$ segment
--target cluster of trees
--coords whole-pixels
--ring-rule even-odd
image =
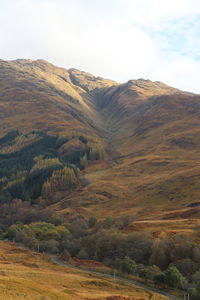
[[[82,170],[87,168],[88,164],[88,156],[86,152],[80,159],[80,169]]]
[[[163,287],[167,287],[167,286],[175,288],[183,289],[187,286],[187,282],[185,278],[180,272],[177,268],[177,267],[171,264],[168,267],[164,272],[157,266],[156,265],[152,265],[144,267],[144,266],[139,264],[137,265],[134,260],[130,259],[129,257],[125,257],[125,258],[121,260],[121,267],[120,265],[121,270],[129,274],[132,274],[137,275],[144,278],[146,281],[149,280],[153,281],[154,283],[158,288]]]
[[[68,183],[64,186],[70,188],[75,186],[77,182],[77,175],[80,162],[78,162],[77,167],[70,164],[70,161],[64,160],[59,156],[58,151],[59,147],[69,139],[62,137],[51,136],[43,132],[31,132],[23,135],[16,131],[9,133],[0,139],[0,145],[2,149],[0,156],[0,203],[6,203],[15,198],[19,198],[25,201],[31,201],[33,204],[37,198],[41,196],[42,193],[47,195],[50,191],[50,187],[56,190],[60,188],[63,189],[65,180],[62,178],[68,177]],[[55,183],[58,178],[64,180],[59,185]],[[81,141],[86,143],[87,141],[84,137],[80,137]],[[76,181],[74,178],[75,175]]]
[[[93,145],[80,157],[80,161],[79,166],[80,164],[80,169],[86,169],[90,161],[101,160],[105,160],[106,154],[105,150],[103,145],[99,144],[94,144],[96,145]]]
[[[51,197],[52,193],[59,190],[67,190],[72,189],[77,185],[78,181],[78,171],[76,168],[76,173],[73,168],[66,167],[63,169],[53,171],[52,175],[51,176],[48,180],[44,182],[42,189],[42,193],[43,197],[47,198]]]
[[[36,162],[31,169],[30,172],[31,173],[39,169],[44,169],[54,166],[61,166],[62,164],[58,158],[48,158],[44,159],[42,155],[40,155],[34,158],[35,163]]]
[[[147,234],[140,232],[136,232],[128,236],[122,235],[119,231],[131,221],[129,215],[121,218],[115,219],[111,217],[107,217],[101,222],[92,217],[87,221],[80,217],[74,220],[68,227],[73,237],[68,243],[67,250],[71,255],[81,258],[98,260],[111,267],[119,269],[128,273],[134,274],[152,282],[157,286],[162,288],[168,286],[189,291],[193,300],[199,299],[198,289],[200,285],[200,246],[190,236],[178,234],[171,237],[164,237],[158,240],[154,240]]]
[[[88,165],[90,161],[103,160],[105,160],[106,156],[106,153],[104,145],[99,141],[95,139],[93,139],[89,142],[88,143],[88,139],[82,136],[79,136],[79,140],[84,144],[85,144],[85,148],[76,149],[72,152],[65,154],[63,157],[64,160],[69,162],[78,166],[81,170],[87,168]],[[77,136],[73,138],[77,139]]]
[[[18,223],[27,224],[40,221],[47,222],[55,224],[59,224],[61,223],[61,219],[55,216],[54,212],[52,210],[48,208],[44,208],[38,205],[31,205],[31,203],[27,201],[23,201],[20,199],[15,199],[9,203],[5,203],[1,205],[0,224],[0,226],[1,232],[6,231],[8,227],[14,224]]]
[[[183,235],[178,235],[171,237],[166,237],[159,240],[154,240],[147,234],[140,232],[136,232],[128,236],[122,235],[119,230],[128,224],[131,220],[129,216],[116,219],[107,216],[104,220],[99,221],[92,215],[88,220],[80,216],[71,221],[57,219],[50,214],[47,222],[35,222],[28,225],[18,224],[12,224],[7,230],[6,236],[11,239],[25,244],[35,250],[46,251],[60,254],[68,260],[70,256],[82,259],[87,259],[98,260],[111,267],[119,270],[128,274],[133,274],[142,278],[158,287],[163,288],[168,286],[189,291],[194,300],[198,299],[198,293],[200,285],[200,246],[193,241],[190,237]]]
[[[89,155],[89,160],[104,160],[106,155],[106,153],[103,145],[99,144],[97,144],[95,145],[90,148]]]
[[[8,144],[18,136],[19,136],[19,132],[18,130],[14,130],[9,132],[6,134],[6,135],[0,138],[0,145],[4,145]]]
[[[66,241],[69,233],[67,229],[63,226],[57,226],[53,224],[45,222],[38,222],[36,223],[32,223],[28,225],[19,224],[15,224],[9,227],[7,231],[7,235],[10,240],[15,240],[16,242],[20,242],[27,245],[29,247],[34,250],[37,250],[42,252],[47,251],[45,252],[57,253],[63,251],[63,245]]]
[[[27,146],[40,139],[40,136],[36,134],[32,133],[24,135],[19,135],[14,138],[10,143],[6,143],[1,146],[1,149],[0,154],[7,154],[12,153],[18,151]]]
[[[40,132],[31,132],[25,135],[20,135],[19,132],[10,133],[0,140],[3,140],[3,144],[1,144],[2,149],[12,148],[13,150],[8,153],[0,153],[0,178],[4,178],[0,182],[0,203],[5,203],[12,200],[14,198],[20,198],[24,200],[31,201],[39,196],[41,192],[42,183],[46,180],[46,176],[50,176],[53,170],[45,170],[45,172],[42,172],[43,168],[37,175],[37,170],[30,173],[30,171],[35,164],[34,158],[41,155],[45,158],[54,158],[57,152],[55,147],[56,137],[47,135],[46,133]]]
[[[2,190],[11,190],[13,186],[16,186],[21,184],[24,183],[24,182],[26,178],[27,172],[25,171],[19,171],[21,172],[17,172],[17,173],[12,175],[9,179],[7,177],[3,177],[1,181],[1,182],[3,186]]]
[[[79,170],[87,167],[90,161],[105,159],[105,149],[98,141],[89,142],[87,137],[82,136],[76,137],[86,145],[85,149],[78,150],[65,157],[59,157],[58,150],[61,145],[75,137],[52,136],[42,132],[33,132],[24,136],[20,135],[16,130],[0,138],[0,146],[7,150],[0,153],[0,238],[8,238],[24,244],[35,250],[61,254],[65,257],[75,256],[81,259],[91,259],[100,261],[111,267],[118,269],[123,272],[136,275],[161,287],[169,286],[189,291],[193,300],[199,299],[200,289],[200,247],[191,237],[183,235],[177,235],[154,240],[147,234],[139,232],[126,236],[122,235],[120,231],[134,220],[128,216],[116,218],[109,216],[99,222],[94,215],[87,220],[81,216],[77,217],[72,220],[62,219],[58,217],[49,209],[42,206],[42,202],[35,201],[41,194],[45,199],[50,198],[52,193],[59,190],[65,190],[75,188],[78,183]]]
[[[13,131],[0,138],[0,144],[1,148],[0,155],[0,203],[5,203],[15,198],[19,198],[25,201],[31,201],[32,203],[42,195],[46,198],[55,190],[59,190],[70,189],[77,185],[77,177],[78,169],[83,169],[87,168],[89,161],[98,160],[103,160],[105,157],[105,152],[104,148],[99,141],[90,139],[90,143],[85,136],[80,136],[61,134],[58,136],[51,136],[44,132],[35,131],[21,135],[18,131]],[[59,154],[59,147],[73,139],[77,139],[85,146],[80,149],[75,149],[63,156]]]

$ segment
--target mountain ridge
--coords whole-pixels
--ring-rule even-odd
[[[34,131],[42,131],[60,141],[61,137],[67,140],[58,149],[51,150],[62,160],[64,156],[74,162],[72,156],[78,153],[77,163],[79,168],[84,156],[87,160],[84,168],[81,172],[82,181],[88,182],[71,191],[55,192],[55,203],[51,206],[61,215],[82,213],[87,216],[92,214],[105,215],[113,214],[120,215],[128,212],[138,218],[149,214],[149,209],[153,213],[162,210],[182,209],[194,202],[198,202],[198,195],[197,191],[199,166],[194,161],[193,156],[198,161],[199,157],[198,148],[200,144],[200,96],[170,87],[160,82],[141,79],[137,80],[130,80],[126,83],[121,84],[74,69],[66,69],[57,67],[43,60],[26,60],[4,61],[0,60],[0,109],[1,121],[0,136],[4,136],[17,128],[22,135],[21,139],[25,139],[24,135]],[[98,148],[103,158],[91,160],[89,152]],[[199,215],[198,208],[193,214]]]

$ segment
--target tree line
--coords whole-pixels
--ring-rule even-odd
[[[21,134],[17,131],[13,131],[0,138],[0,144],[1,148],[0,155],[0,203],[6,203],[12,201],[12,199],[19,198],[25,201],[29,201],[33,203],[41,196],[47,198],[53,192],[61,190],[70,190],[76,187],[79,183],[78,177],[79,171],[86,168],[91,161],[102,160],[105,158],[105,151],[103,146],[99,141],[93,140],[89,141],[89,139],[83,136],[75,136],[63,135],[53,136],[41,131],[35,131],[24,134]],[[78,139],[84,145],[82,149],[75,149],[64,155],[59,155],[59,149],[62,145],[67,143],[73,139]]]
[[[160,288],[172,287],[184,290],[190,292],[192,300],[197,300],[199,295],[200,279],[200,246],[190,237],[186,235],[178,234],[172,237],[166,237],[154,240],[151,236],[143,232],[135,232],[127,236],[123,235],[120,230],[130,222],[132,221],[130,216],[125,216],[115,219],[106,217],[104,220],[98,220],[92,215],[88,220],[81,216],[77,217],[72,220],[67,222],[49,212],[44,211],[43,222],[37,220],[33,218],[27,223],[27,218],[21,220],[25,223],[18,221],[10,225],[11,218],[7,217],[3,221],[7,220],[7,225],[4,225],[3,237],[22,243],[34,250],[44,251],[60,255],[67,260],[71,257],[76,257],[80,259],[86,259],[97,260],[112,268],[128,274],[140,277],[144,280]],[[22,211],[27,210],[22,201],[21,206]],[[20,208],[18,208],[19,220],[21,217]],[[19,202],[14,205],[19,207]],[[10,210],[14,209],[11,205]]]

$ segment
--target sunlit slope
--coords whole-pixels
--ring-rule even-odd
[[[77,137],[82,136],[89,140],[87,147],[90,148],[90,139],[96,139],[105,148],[106,154],[102,160],[89,160],[85,169],[81,171],[82,183],[73,192],[63,192],[58,201],[53,207],[64,215],[77,214],[89,215],[94,214],[100,217],[107,215],[133,214],[138,218],[156,214],[157,218],[162,218],[162,211],[186,209],[191,210],[187,206],[199,201],[200,165],[200,96],[175,89],[160,82],[152,82],[148,80],[131,80],[124,84],[120,84],[74,69],[67,70],[56,67],[44,61],[19,60],[7,62],[0,60],[0,133],[1,137],[13,129],[17,129],[22,133],[40,131],[58,135],[62,134],[71,136],[69,140],[57,150],[59,158],[63,153],[68,152],[86,147]],[[199,215],[198,207],[188,214],[190,218]]]
[[[104,90],[98,97],[98,104],[104,120],[105,138],[113,160],[112,166],[99,172],[89,170],[85,176],[89,181],[89,185],[80,191],[74,193],[74,206],[83,207],[82,212],[88,214],[95,213],[100,217],[105,214],[110,215],[131,214],[141,218],[151,215],[155,218],[153,212],[158,212],[158,218],[162,217],[164,210],[186,209],[186,214],[177,213],[173,218],[187,216],[191,218],[200,214],[198,208],[191,210],[188,206],[199,201],[199,178],[200,168],[199,164],[200,158],[199,152],[200,140],[200,96],[184,92],[169,87],[159,82],[155,83],[143,80],[137,81],[131,81],[127,84]],[[76,211],[70,207],[65,210]]]
[[[0,109],[1,113],[0,118],[1,129],[1,134],[5,133],[16,128],[24,133],[33,130],[46,130],[50,132],[74,131],[78,130],[81,133],[95,135],[98,130],[99,122],[91,96],[83,89],[74,84],[71,80],[71,74],[67,70],[56,67],[42,60],[33,61],[29,60],[4,61],[0,60]]]
[[[0,298],[4,300],[20,300],[24,299],[33,300],[90,300],[99,300],[117,299],[124,300],[144,300],[148,297],[154,297],[155,293],[146,291],[140,288],[123,283],[114,282],[113,279],[102,279],[101,277],[74,270],[64,267],[58,266],[52,263],[46,255],[39,254],[35,254],[29,251],[19,249],[15,244],[4,242],[0,242],[0,294]],[[156,299],[163,300],[169,298],[156,294]]]

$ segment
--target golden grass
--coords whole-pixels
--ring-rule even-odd
[[[137,300],[150,299],[163,300],[168,298],[143,290],[143,289],[119,282],[112,279],[103,279],[97,276],[55,265],[51,262],[47,256],[35,254],[29,251],[19,249],[14,243],[4,242],[0,242],[0,299],[5,300],[20,300],[24,299],[31,300],[56,300],[107,299],[107,297],[116,296],[123,296],[125,300],[127,296],[131,299]]]
[[[192,219],[200,219],[200,213],[198,208],[193,209],[187,208],[188,204],[199,201],[200,167],[200,115],[199,96],[179,91],[161,83],[142,80],[132,80],[125,84],[120,85],[112,81],[95,77],[87,73],[76,70],[67,70],[56,67],[44,61],[21,61],[9,62],[0,61],[1,70],[0,79],[1,98],[0,105],[0,132],[2,136],[10,130],[17,128],[23,133],[33,130],[42,130],[66,136],[86,136],[90,142],[96,140],[107,148],[107,156],[105,161],[95,164],[90,164],[82,174],[89,184],[70,193],[61,193],[54,198],[63,200],[51,206],[62,215],[69,213],[73,215],[81,214],[87,217],[95,215],[100,219],[109,215],[132,215],[137,221],[144,220],[162,219],[163,215],[171,219],[190,219],[192,224]],[[77,145],[66,144],[59,151],[68,151]],[[161,231],[168,226],[166,222],[156,226],[155,231],[160,226]],[[179,229],[170,226],[170,230],[180,230],[182,225]],[[70,200],[70,207],[64,205]],[[149,221],[153,233],[154,228]]]

